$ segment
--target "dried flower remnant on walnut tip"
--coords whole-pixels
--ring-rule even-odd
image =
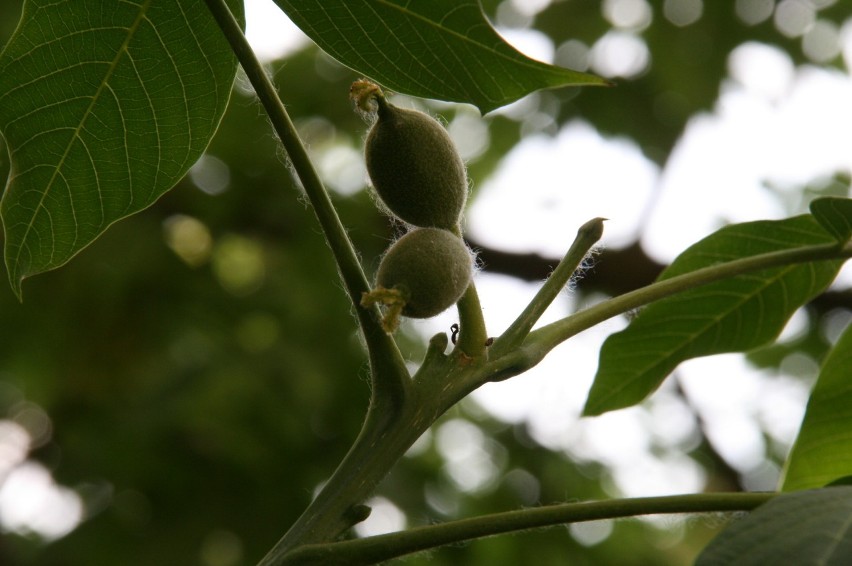
[[[406,223],[419,227],[436,227],[458,232],[463,209],[467,199],[468,186],[466,168],[446,129],[434,118],[420,111],[400,108],[387,101],[380,87],[370,81],[358,80],[350,87],[350,95],[359,111],[377,116],[365,142],[365,160],[371,183],[376,193],[389,212]]]
[[[368,307],[378,303],[386,308],[382,324],[386,332],[393,332],[397,328],[400,316],[415,318],[429,318],[442,312],[458,302],[470,283],[473,273],[473,256],[460,238],[447,230],[435,228],[418,228],[408,233],[394,243],[383,257],[378,270],[375,289],[363,295],[361,304]]]

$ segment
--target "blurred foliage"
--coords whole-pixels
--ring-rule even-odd
[[[330,474],[357,433],[368,399],[367,365],[351,312],[316,221],[302,198],[259,105],[238,85],[228,113],[208,153],[225,163],[230,177],[224,190],[204,192],[188,177],[148,210],[118,224],[64,268],[28,281],[22,305],[8,289],[0,291],[0,384],[8,394],[0,399],[0,418],[11,417],[22,400],[40,405],[52,419],[53,436],[29,454],[84,498],[89,516],[72,534],[46,545],[36,537],[4,533],[0,538],[0,565],[154,564],[199,564],[210,566],[252,564],[268,550],[309,502],[312,490]],[[612,89],[546,91],[530,97],[525,116],[547,117],[537,122],[500,114],[489,117],[490,146],[470,164],[471,177],[481,183],[522,136],[539,130],[553,134],[561,123],[580,117],[606,133],[634,138],[649,157],[663,164],[688,118],[711,107],[725,78],[728,53],[745,41],[764,41],[783,48],[798,62],[804,61],[799,43],[778,33],[770,20],[751,27],[736,19],[731,2],[704,2],[703,17],[685,28],[670,24],[653,1],[653,22],[641,33],[652,54],[652,68]],[[479,491],[465,492],[452,482],[434,445],[400,462],[379,490],[405,512],[410,525],[534,505],[611,496],[606,468],[547,450],[533,441],[523,425],[502,425],[468,402],[441,420],[462,419],[482,430],[497,475]],[[604,543],[584,547],[565,527],[490,539],[410,558],[406,564],[519,564],[534,552],[536,564],[680,565],[688,563],[719,526],[716,520],[700,519],[662,527],[646,521],[619,521]],[[359,150],[366,125],[350,108],[346,94],[355,74],[308,47],[273,65],[272,71],[286,106],[318,157],[330,146]],[[367,191],[333,195],[340,215],[368,269],[373,269],[395,230],[377,211]],[[589,45],[611,29],[598,2],[555,1],[532,22],[558,46],[571,38]],[[195,234],[209,234],[209,249],[202,245],[189,263],[169,248],[167,234],[177,220],[194,219]],[[796,350],[818,353],[824,345],[817,316],[811,316],[811,333],[755,359],[771,367]],[[692,456],[708,466],[708,486],[730,486],[737,478],[704,441]],[[0,3],[0,42],[10,35],[21,4]],[[412,336],[402,336],[402,347],[412,360],[419,360],[423,346]],[[492,20],[512,6],[492,0],[483,4]],[[470,108],[430,107],[449,121]],[[844,15],[839,2],[820,14],[839,23]],[[5,155],[0,152],[0,179],[7,175]]]

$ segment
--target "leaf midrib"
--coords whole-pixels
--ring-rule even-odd
[[[728,309],[720,316],[706,318],[707,322],[697,333],[693,333],[693,336],[698,335],[702,335],[715,325],[719,324],[722,319],[728,316],[734,311],[740,308],[746,303],[765,291],[771,285],[775,284],[798,266],[789,266],[786,268],[781,269],[777,277],[763,280],[764,284],[756,291],[748,295],[741,295],[741,300],[733,307]],[[664,356],[658,356],[657,361],[646,366],[631,379],[625,381],[623,386],[617,390],[613,390],[606,398],[611,398],[623,391],[630,385],[640,381],[652,371],[664,365],[666,361],[670,359],[675,355],[681,353],[687,346],[689,342],[682,340],[680,344],[675,348],[669,351],[668,355]],[[605,403],[598,403],[599,406]]]

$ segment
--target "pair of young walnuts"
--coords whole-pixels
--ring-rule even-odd
[[[394,332],[400,317],[428,318],[439,314],[457,302],[467,289],[473,274],[473,256],[461,238],[460,221],[468,190],[466,169],[447,132],[437,121],[423,112],[399,108],[387,102],[379,86],[365,80],[353,83],[350,94],[360,111],[377,114],[377,118],[368,135],[365,148],[366,166],[374,189],[387,210],[413,228],[390,246],[380,263],[374,289],[362,297],[362,306],[378,304],[385,306],[383,325],[386,332]]]

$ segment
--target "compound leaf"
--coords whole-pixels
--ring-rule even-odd
[[[478,2],[474,0],[433,0],[414,2],[403,0],[275,0],[279,7],[322,49],[345,65],[393,90],[420,97],[475,104],[483,113],[503,106],[539,89],[575,85],[604,85],[608,82],[596,76],[546,64],[526,57],[503,40],[486,19]]]
[[[625,330],[611,335],[601,348],[598,371],[585,407],[585,414],[594,415],[635,404],[654,391],[677,365],[688,359],[720,353],[748,351],[777,337],[794,311],[825,289],[834,279],[842,263],[836,260],[790,265],[754,272],[699,287],[656,302],[644,308]],[[660,275],[661,280],[712,265],[764,253],[809,245],[831,244],[834,240],[809,214],[780,221],[761,221],[727,226],[688,248]]]
[[[798,566],[844,566],[848,564],[852,551],[852,486],[839,486],[781,495],[760,506],[745,518],[734,522],[710,543],[696,560],[696,566],[762,566],[772,564],[794,564]]]
[[[26,0],[19,25],[0,55],[0,129],[10,153],[10,174],[0,208],[5,231],[5,257],[10,283],[20,298],[23,278],[61,266],[118,220],[143,209],[176,184],[207,147],[227,106],[237,62],[202,0],[174,2],[93,0],[85,2]]]
[[[830,233],[835,237],[840,244],[844,244],[852,238],[852,199],[835,197],[825,197],[813,200],[810,205],[810,211],[819,223]]]
[[[782,490],[791,491],[821,487],[836,480],[852,475],[852,324],[842,335],[825,360],[808,402],[805,414],[798,437],[787,461]]]

